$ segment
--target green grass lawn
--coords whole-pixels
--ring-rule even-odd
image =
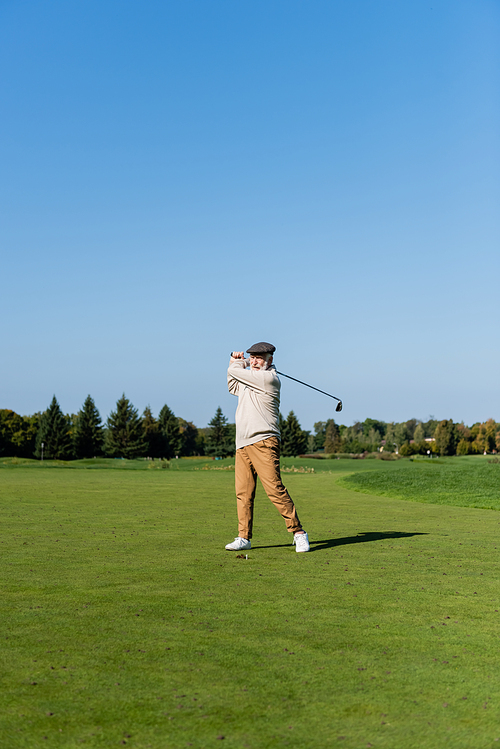
[[[315,473],[283,475],[313,544],[311,554],[296,554],[280,517],[262,492],[258,493],[253,547],[245,561],[223,548],[237,534],[231,461],[173,461],[169,469],[152,469],[143,462],[114,461],[124,470],[97,470],[96,462],[68,467],[0,461],[0,486],[2,579],[0,747],[123,747],[162,749],[229,747],[385,747],[393,749],[480,749],[500,746],[500,678],[498,666],[500,611],[500,514],[490,510],[406,501],[347,489],[348,472],[379,481],[376,490],[412,495],[407,477],[421,467],[407,461],[288,461],[287,465],[315,467]],[[476,466],[499,470],[500,466],[467,460],[456,463],[475,472]],[[436,461],[433,476],[442,477],[449,463]],[[451,492],[460,501],[460,481]]]
[[[460,457],[433,459],[419,459],[400,461],[397,469],[390,465],[385,471],[371,470],[367,461],[363,461],[365,470],[361,472],[355,467],[356,472],[341,479],[342,486],[366,493],[435,504],[475,507],[485,509],[500,510],[500,461],[482,456],[464,456]]]

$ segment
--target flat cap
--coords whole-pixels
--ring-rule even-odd
[[[260,342],[253,345],[248,349],[247,349],[246,353],[253,354],[272,354],[276,351],[276,347],[270,343],[264,342]]]

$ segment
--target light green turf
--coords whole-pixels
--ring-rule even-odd
[[[459,457],[432,459],[419,459],[400,461],[397,469],[391,468],[383,472],[375,470],[364,461],[364,471],[359,473],[357,465],[352,469],[356,472],[341,479],[341,485],[362,492],[415,501],[500,510],[500,462],[495,458],[480,456],[463,456]]]
[[[480,749],[500,746],[500,678],[498,670],[500,589],[498,565],[500,516],[492,511],[414,503],[353,492],[335,483],[342,471],[284,476],[312,542],[311,554],[295,554],[282,520],[261,492],[257,498],[255,538],[247,561],[223,549],[236,533],[232,471],[179,470],[36,470],[19,467],[0,469],[2,582],[0,746],[10,748],[127,746],[142,749],[277,747],[385,747],[393,749]],[[397,463],[380,469],[389,476],[403,470]]]
[[[158,460],[151,460],[143,458],[132,460],[104,458],[97,458],[67,461],[57,460],[41,461],[33,459],[21,458],[0,458],[0,470],[7,469],[30,468],[36,470],[45,470],[66,468],[91,470],[96,469],[134,470],[207,471],[229,471],[234,470],[235,457],[230,457],[219,461],[206,456],[197,456],[188,458],[174,459],[170,461]],[[388,470],[393,466],[402,465],[405,461],[390,461],[369,459],[365,460],[349,459],[328,459],[294,458],[281,458],[281,463],[287,471],[298,472],[304,471],[321,472],[339,472],[369,470]]]

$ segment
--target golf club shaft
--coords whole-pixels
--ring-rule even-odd
[[[342,400],[328,393],[306,383],[283,373],[276,370],[277,374],[285,377],[310,388],[325,395],[334,399],[338,402],[337,411],[342,411]],[[232,357],[234,352],[231,352]]]
[[[319,392],[340,402],[342,400],[328,393],[317,388],[297,379],[278,371],[277,370],[277,374],[282,376],[287,377],[287,378],[304,385]]]

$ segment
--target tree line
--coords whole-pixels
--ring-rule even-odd
[[[63,414],[55,395],[46,411],[28,416],[21,416],[9,409],[0,409],[0,455],[9,456],[66,460],[98,457],[129,458],[149,457],[169,460],[177,456],[207,455],[214,457],[228,457],[235,453],[235,424],[229,423],[219,406],[207,427],[198,429],[193,423],[176,416],[168,406],[164,405],[156,418],[148,405],[141,415],[123,393],[104,424],[90,394],[77,414]],[[351,426],[339,425],[332,419],[314,423],[314,433],[302,429],[296,416],[292,410],[286,418],[279,414],[282,456],[296,456],[306,454],[357,454],[383,451],[405,455],[436,453],[443,455],[492,453],[500,449],[500,424],[491,419],[483,423],[478,422],[470,427],[448,420],[429,419],[425,422],[415,419],[397,423],[367,419]]]
[[[163,406],[156,419],[148,405],[141,416],[138,411],[123,393],[104,424],[91,396],[87,397],[79,413],[70,415],[63,413],[55,396],[46,411],[29,416],[21,416],[8,409],[0,410],[0,455],[68,460],[98,457],[129,458],[146,457],[170,459],[176,456],[199,454],[203,451],[203,436],[192,422],[177,417],[167,405]]]
[[[432,453],[443,455],[464,455],[490,453],[500,450],[500,424],[491,419],[484,422],[477,422],[470,427],[452,420],[436,420],[432,418],[425,422],[415,419],[398,423],[377,421],[370,418],[349,427],[335,424],[333,419],[315,424],[310,444],[314,451],[322,450],[326,453],[343,453],[356,454],[382,451],[392,453],[396,452],[404,456]]]
[[[483,423],[477,422],[471,427],[448,420],[436,420],[432,418],[425,422],[415,419],[399,423],[378,421],[370,418],[351,426],[339,425],[332,419],[314,423],[314,433],[302,429],[296,416],[292,410],[286,419],[280,414],[279,421],[281,436],[281,454],[286,457],[308,454],[362,454],[379,452],[396,453],[405,456],[419,454],[460,455],[490,453],[500,450],[500,424],[491,419]],[[232,455],[234,451],[234,435],[220,408],[210,423],[212,430],[212,451],[221,456]]]
[[[229,423],[219,406],[206,428],[198,428],[191,422],[176,416],[168,406],[164,405],[156,418],[148,405],[141,416],[124,393],[104,424],[92,396],[88,396],[78,414],[63,414],[55,395],[46,411],[28,416],[22,416],[9,409],[0,409],[0,455],[31,458],[68,460],[98,457],[126,458],[130,459],[144,457],[164,459],[197,455],[224,457],[234,455],[236,430],[235,423]],[[284,455],[297,455],[307,450],[309,433],[302,430],[296,417],[292,411],[286,420],[280,416]]]

